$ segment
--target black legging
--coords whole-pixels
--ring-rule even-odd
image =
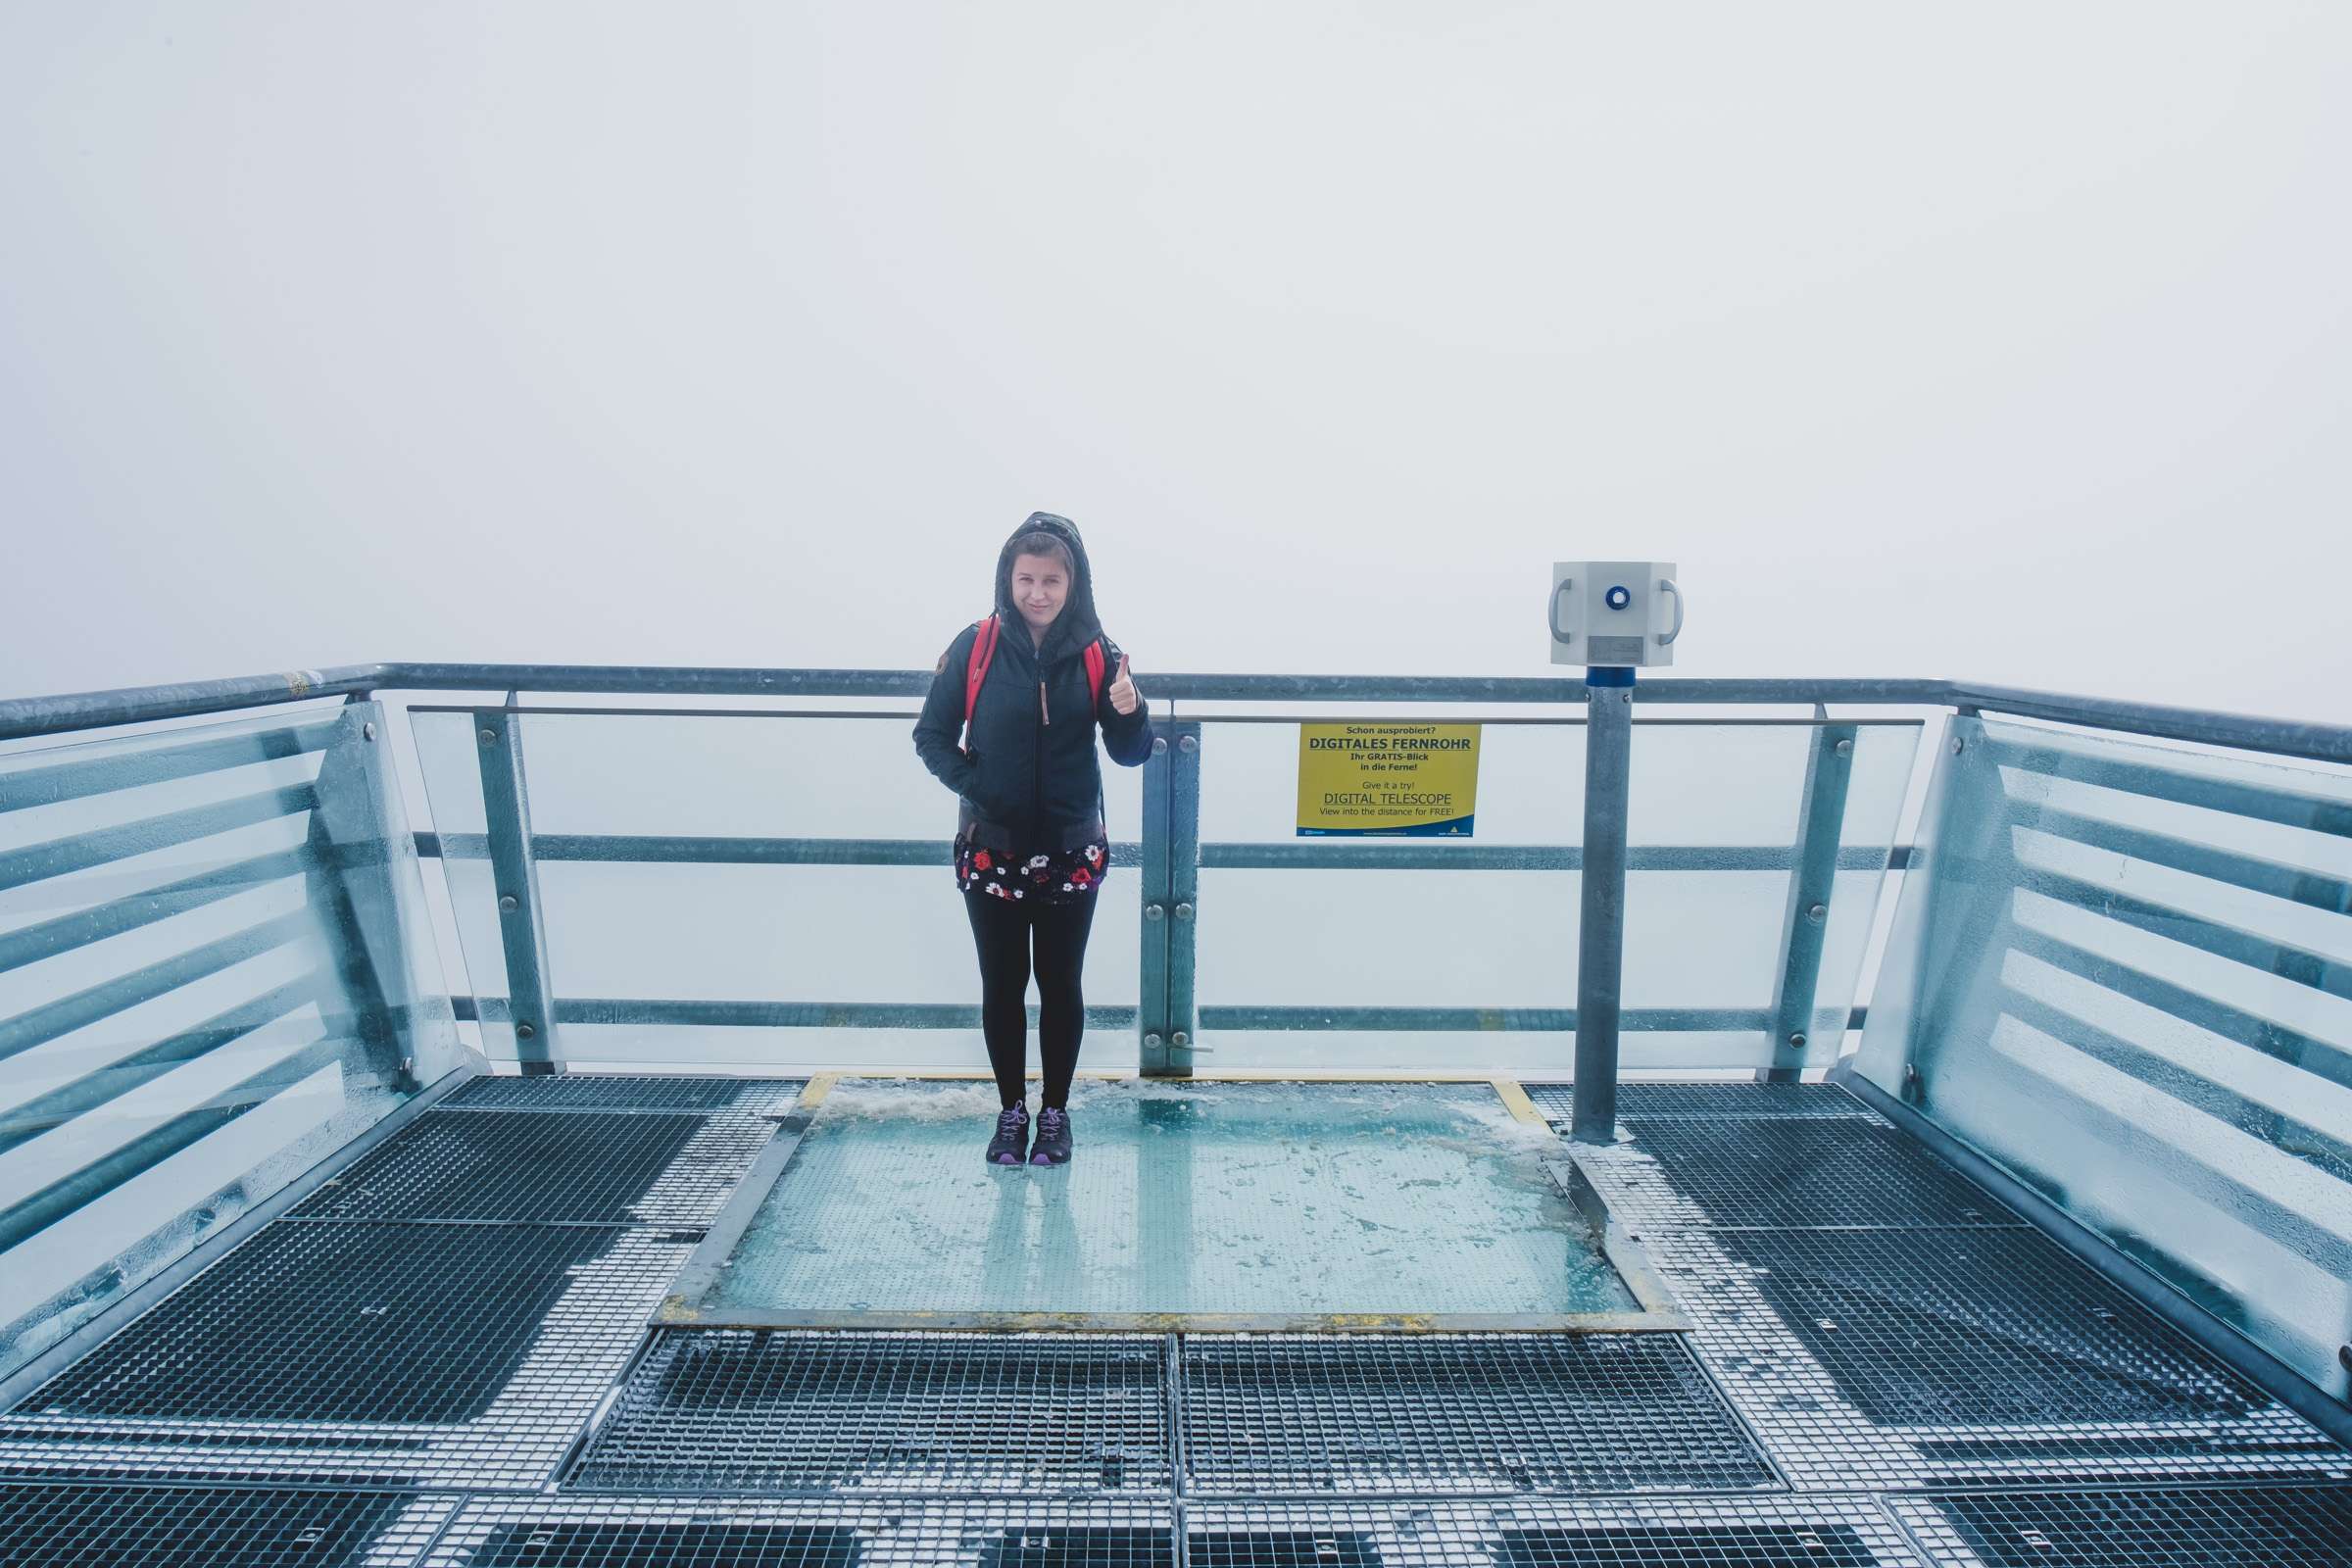
[[[1039,1036],[1045,1106],[1066,1107],[1083,1033],[1084,1017],[1081,971],[1096,901],[1094,896],[1059,904],[1012,900],[975,893],[962,895],[974,935],[982,981],[982,1018],[987,1047],[1002,1104],[1008,1107],[1023,1098],[1026,1067],[1026,995],[1031,973],[1032,931],[1040,1003]]]

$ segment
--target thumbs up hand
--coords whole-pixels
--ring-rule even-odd
[[[1134,713],[1140,705],[1140,696],[1128,673],[1128,658],[1123,652],[1120,656],[1115,678],[1107,689],[1108,698],[1115,710],[1123,715]]]

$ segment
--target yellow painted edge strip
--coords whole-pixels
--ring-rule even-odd
[[[1390,1084],[1495,1084],[1491,1073],[1420,1071],[1350,1072],[1337,1069],[1292,1068],[1263,1068],[1196,1073],[1188,1077],[1145,1079],[1134,1069],[1080,1069],[1076,1078],[1100,1081],[1140,1081],[1165,1084],[1293,1082]],[[947,1068],[875,1069],[839,1070],[814,1076],[810,1081],[846,1079],[992,1082],[994,1074],[982,1069]],[[1032,1070],[1026,1077],[1034,1081],[1042,1075]]]
[[[823,1073],[812,1077],[807,1082],[797,1101],[798,1107],[802,1109],[812,1109],[821,1104],[839,1081],[842,1075],[837,1073]]]
[[[719,1330],[770,1329],[976,1333],[986,1334],[1054,1332],[1133,1334],[1177,1332],[1194,1334],[1342,1333],[1364,1331],[1405,1335],[1446,1335],[1470,1333],[1557,1334],[1690,1332],[1690,1320],[1676,1310],[1514,1315],[1385,1314],[1090,1313],[1036,1310],[990,1312],[907,1311],[862,1313],[794,1313],[779,1321],[753,1314],[738,1318],[710,1314],[672,1296],[656,1312],[655,1321],[666,1327]]]
[[[1514,1118],[1520,1122],[1549,1128],[1549,1122],[1535,1105],[1517,1080],[1498,1078],[1491,1081],[1494,1091]]]

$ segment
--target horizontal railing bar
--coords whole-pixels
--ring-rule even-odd
[[[1954,682],[1946,684],[1944,703],[1964,709],[1986,710],[2060,722],[2326,761],[2352,762],[2352,727],[2194,710],[2143,703]]]
[[[2332,912],[2352,906],[2352,883],[2304,868],[2055,808],[2012,801],[2010,814],[2018,826],[2108,853]]]
[[[859,865],[947,865],[953,858],[952,840],[714,837],[644,835],[534,835],[533,856],[540,860],[637,863],[805,863]],[[1334,839],[1290,842],[1203,844],[1199,864],[1203,868],[1477,869],[1580,869],[1582,847],[1414,843],[1406,839]],[[1765,846],[1642,846],[1629,851],[1630,870],[1788,870],[1794,864],[1792,848]],[[486,835],[415,833],[417,854],[424,858],[484,859],[489,856]],[[1910,848],[1849,845],[1839,853],[1839,870],[1874,870],[1907,867]],[[1139,863],[1141,844],[1122,841],[1111,845],[1114,866]]]
[[[586,1025],[692,1025],[720,1027],[980,1029],[981,1007],[965,1004],[816,1003],[745,1000],[563,998],[555,1004],[556,1022]],[[451,999],[458,1021],[508,1022],[511,1017],[508,998],[464,996]],[[1136,1026],[1137,1007],[1089,1004],[1085,1013],[1089,1028],[1122,1029]],[[1030,1027],[1037,1026],[1039,1009],[1034,1004],[1027,1008]]]
[[[2019,866],[2016,887],[2138,929],[2328,994],[2352,1000],[2352,964],[2332,955],[2226,925],[2208,917],[2132,896],[2079,874],[2044,866]]]
[[[271,853],[213,868],[171,883],[126,894],[103,904],[0,935],[0,973],[161,920],[266,884],[308,873],[321,865],[320,856],[306,847]]]
[[[65,1174],[33,1194],[0,1211],[0,1254],[177,1153],[338,1057],[353,1042],[330,1036],[311,1043],[198,1105],[176,1115],[114,1151]]]
[[[332,744],[339,730],[333,721],[325,721],[212,738],[77,761],[72,761],[0,773],[0,811],[44,806],[318,752]]]
[[[1395,1005],[1203,1005],[1200,1010],[1200,1030],[1413,1032],[1575,1032],[1578,1013],[1575,1007],[1540,1008],[1421,1007]],[[1763,1032],[1770,1019],[1769,1008],[1625,1008],[1619,1013],[1623,1030],[1645,1032]],[[1866,1016],[1862,1009],[1822,1008],[1815,1013],[1816,1031],[1859,1027]]]
[[[1582,846],[1528,846],[1396,839],[1331,838],[1256,843],[1205,843],[1200,848],[1201,869],[1526,870],[1582,871],[1584,853]],[[1633,846],[1626,851],[1628,871],[1788,871],[1794,867],[1794,849],[1788,846]],[[1840,870],[1878,870],[1908,865],[1908,847],[1851,845],[1840,848],[1838,864]]]
[[[446,705],[409,704],[409,713],[463,714],[497,712],[514,715],[748,718],[816,718],[911,721],[919,717],[919,709],[728,709],[564,705]],[[1542,715],[1491,714],[1474,718],[1421,713],[1273,714],[1259,713],[1205,713],[1187,711],[1185,720],[1219,724],[1381,723],[1473,722],[1494,726],[1581,727],[1590,721],[1584,713],[1571,711]],[[1828,723],[1864,728],[1922,728],[1925,721],[1919,718],[1826,719],[1799,715],[1765,717],[1673,717],[1658,715],[1636,718],[1635,722],[1651,726],[1816,728]]]
[[[381,674],[398,666],[375,663],[51,696],[0,700],[0,740],[130,724],[362,693],[385,685]]]
[[[933,671],[394,662],[101,692],[0,701],[0,740],[338,695],[392,690],[622,692],[768,696],[921,696],[928,691]],[[2352,728],[1936,679],[1728,679],[1659,678],[1635,687],[1637,700],[1649,703],[1926,706],[1996,710],[2058,721],[2327,760],[2352,761]],[[1586,684],[1578,678],[1146,673],[1151,696],[1183,700],[1468,701],[1582,703]]]
[[[124,973],[0,1022],[0,1059],[125,1010],[250,958],[299,940],[314,929],[318,917],[306,907]]]
[[[2020,745],[2000,738],[1985,741],[1992,762],[2043,776],[2103,787],[2146,798],[2162,800],[2341,837],[2352,837],[2352,801],[2269,785],[2261,785],[2055,748]]]
[[[1513,677],[1154,673],[1146,671],[1138,683],[1149,695],[1188,701],[1284,701],[1288,700],[1545,703],[1584,704],[1588,685],[1581,677]],[[1660,678],[1636,685],[1637,700],[1730,705],[1778,704],[1800,706],[1819,704],[1949,706],[1946,680],[1818,678]]]
[[[302,783],[81,833],[0,854],[0,891],[298,813],[316,808],[315,786]]]
[[[954,842],[943,840],[699,837],[693,836],[534,834],[531,839],[533,858],[541,861],[587,861],[883,865],[949,865],[954,859]],[[1112,864],[1135,864],[1142,847],[1131,841],[1111,844]],[[481,848],[468,843],[451,858],[476,858]]]
[[[836,1003],[741,1000],[564,998],[555,1004],[558,1023],[655,1025],[687,1024],[735,1027],[978,1029],[982,1023],[978,1005],[961,1004]],[[1201,1007],[1200,1028],[1459,1032],[1574,1032],[1575,1008],[1244,1006]],[[1628,1029],[1699,1032],[1763,1031],[1769,1012],[1756,1008],[1627,1009],[1623,1015]],[[451,999],[459,1021],[505,1022],[510,1017],[507,998],[462,996]],[[1088,1005],[1089,1028],[1131,1028],[1137,1024],[1138,1008],[1124,1005]],[[1819,1008],[1815,1028],[1824,1031],[1864,1026],[1867,1008]],[[1029,1020],[1034,1027],[1039,1009],[1029,1006]]]
[[[404,704],[409,713],[454,714],[499,713],[519,716],[604,716],[727,718],[813,718],[909,721],[919,718],[920,709],[775,709],[548,705],[481,703],[458,705]]]
[[[1537,715],[1462,715],[1416,713],[1207,713],[1187,710],[1182,715],[1185,721],[1206,724],[1424,724],[1474,723],[1490,727],[1519,726],[1575,728],[1588,726],[1590,718],[1583,712]],[[1847,728],[1923,729],[1925,721],[1920,718],[1826,718],[1800,715],[1756,717],[1687,717],[1661,715],[1636,715],[1631,722],[1640,727],[1736,727],[1819,728],[1832,723]]]
[[[91,1070],[0,1114],[0,1152],[83,1115],[189,1062],[252,1034],[315,1002],[328,1000],[327,975],[314,972],[282,985],[107,1064]],[[328,1017],[330,1028],[339,1020]]]
[[[2241,1049],[2252,1051],[2342,1087],[2352,1088],[2352,1049],[2309,1036],[2090,951],[2066,938],[2017,920],[2011,923],[2011,944],[2018,952],[2214,1035]]]

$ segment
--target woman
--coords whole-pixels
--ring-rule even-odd
[[[1139,766],[1152,750],[1150,716],[1128,673],[1126,656],[1103,635],[1095,612],[1090,567],[1076,527],[1058,515],[1034,512],[1002,549],[996,572],[995,613],[960,633],[942,658],[913,736],[924,765],[960,797],[955,869],[974,937],[981,974],[983,1030],[1003,1108],[986,1152],[991,1165],[1066,1164],[1073,1151],[1067,1103],[1083,1031],[1082,964],[1100,887],[1110,866],[1095,741],[1098,727],[1114,761]],[[1033,1148],[1026,1104],[1026,991],[1033,965],[1039,986],[1042,1091]]]

